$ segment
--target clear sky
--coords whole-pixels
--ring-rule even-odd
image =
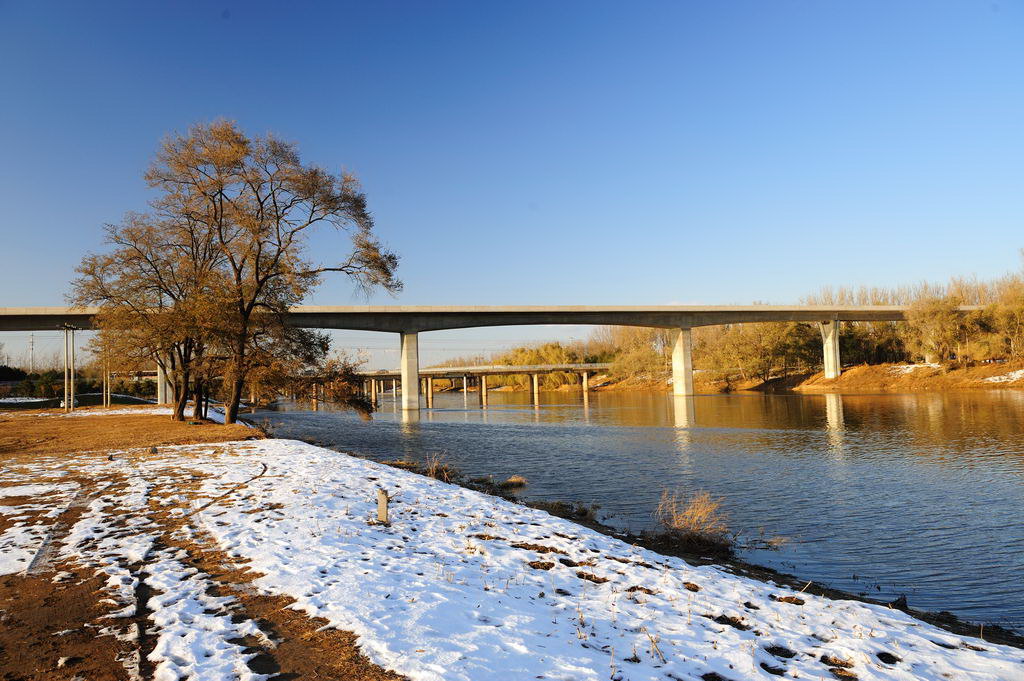
[[[0,2],[0,306],[62,304],[73,269],[85,251],[101,247],[101,226],[144,206],[149,195],[141,176],[163,134],[217,117],[236,119],[251,134],[272,131],[297,142],[306,159],[333,169],[347,168],[362,178],[382,239],[402,256],[403,294],[370,298],[379,304],[616,304],[793,302],[824,284],[889,285],[962,275],[994,276],[1017,267],[1024,229],[1024,3],[924,0],[633,2]],[[428,360],[532,338],[587,333],[583,330],[540,328],[452,332],[425,337]],[[342,343],[379,346],[372,363],[391,366],[393,338],[368,334],[340,334]],[[310,303],[363,303],[342,278],[327,281]],[[346,243],[327,231],[313,242],[325,260]],[[23,347],[23,338],[7,336],[8,351]]]

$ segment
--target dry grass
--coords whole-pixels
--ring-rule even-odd
[[[227,426],[205,422],[200,425],[172,421],[170,417],[147,414],[85,417],[41,416],[37,413],[23,411],[16,414],[0,413],[0,457],[7,457],[34,454],[66,453],[79,451],[118,450],[156,446],[221,442],[263,437],[259,431],[238,424]]]
[[[654,513],[655,517],[664,528],[666,537],[676,542],[696,548],[728,551],[733,546],[733,538],[729,530],[726,514],[721,510],[722,500],[714,498],[706,491],[685,495],[664,490]]]
[[[527,506],[545,511],[552,515],[584,524],[596,522],[599,506],[595,504],[589,505],[579,502],[533,500],[526,502]]]
[[[503,482],[499,483],[499,487],[506,490],[516,489],[520,489],[528,484],[528,480],[524,476],[518,475],[512,475]]]
[[[448,483],[454,483],[459,480],[462,476],[458,469],[452,465],[446,462],[440,454],[435,453],[428,456],[425,466],[425,474],[429,477]]]

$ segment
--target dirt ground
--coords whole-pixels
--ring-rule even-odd
[[[140,585],[135,590],[135,615],[113,617],[122,604],[111,602],[106,576],[93,567],[70,560],[45,558],[55,556],[88,502],[127,483],[116,475],[90,476],[58,470],[52,478],[41,478],[35,482],[76,481],[79,490],[73,502],[48,505],[46,497],[0,496],[0,505],[12,512],[28,503],[38,511],[0,514],[0,533],[15,514],[21,523],[49,525],[48,540],[25,572],[0,576],[0,681],[71,681],[75,679],[116,681],[153,678],[155,664],[147,659],[154,641],[146,605],[152,591],[145,586],[146,561],[127,566]],[[326,622],[289,608],[292,599],[258,593],[250,584],[257,576],[201,535],[185,542],[176,531],[184,521],[171,505],[153,505],[147,515],[150,532],[157,531],[157,548],[181,549],[183,562],[206,574],[216,595],[232,598],[230,613],[233,621],[252,620],[264,635],[258,640],[241,641],[254,656],[247,663],[253,671],[275,680],[324,679],[396,681],[402,678],[373,664],[359,652],[354,634],[325,627]],[[118,456],[147,457],[152,446],[211,443],[262,437],[259,432],[241,425],[225,426],[209,423],[191,426],[173,422],[166,416],[140,415],[76,417],[22,412],[0,415],[0,468],[65,454],[69,462],[81,463],[106,458],[110,451],[124,452]],[[184,467],[163,472],[176,477],[171,491],[185,500],[196,485],[197,471]],[[133,532],[126,522],[123,533]]]
[[[792,374],[786,377],[777,377],[763,383],[756,379],[745,380],[736,375],[725,381],[716,375],[699,372],[694,375],[695,393],[710,394],[743,391],[769,392],[794,391],[814,393],[829,392],[924,392],[954,390],[991,390],[1024,388],[1024,377],[1017,381],[993,382],[985,380],[1024,369],[1024,362],[1011,362],[989,363],[963,367],[941,367],[921,366],[909,371],[902,370],[906,365],[883,364],[879,365],[860,365],[845,368],[838,379],[825,379],[823,372]],[[635,378],[594,386],[594,390],[605,391],[652,390],[666,392],[671,390],[667,375],[662,377]]]
[[[991,382],[984,379],[1005,375],[1024,368],[1024,364],[1017,362],[992,363],[963,367],[922,367],[909,371],[901,371],[898,365],[863,365],[846,368],[838,379],[825,379],[822,373],[802,377],[793,385],[792,389],[805,392],[830,391],[885,391],[914,392],[973,389],[984,390],[1024,387],[1024,380],[1013,382]]]
[[[61,415],[49,416],[52,412],[32,410],[0,413],[0,461],[9,456],[138,448],[156,446],[221,442],[261,437],[259,432],[240,424],[226,426],[205,421],[200,425],[171,421],[167,415],[114,415],[98,417],[79,416],[71,417]],[[103,408],[87,408],[74,413],[100,412]]]

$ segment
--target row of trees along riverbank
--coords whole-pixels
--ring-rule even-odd
[[[175,385],[174,419],[182,420],[188,400],[194,398],[197,417],[212,392],[226,403],[226,424],[234,422],[247,387],[250,392],[301,391],[314,374],[323,382],[328,398],[358,405],[352,364],[342,357],[329,357],[329,339],[324,333],[288,328],[282,314],[312,292],[326,272],[346,274],[359,288],[398,291],[402,284],[395,276],[399,258],[383,247],[374,234],[373,221],[354,175],[336,175],[301,161],[296,146],[272,135],[249,137],[232,122],[216,121],[165,138],[144,178],[155,193],[148,212],[127,214],[121,223],[106,226],[108,252],[84,257],[73,285],[73,304],[102,306],[97,321],[99,331],[91,349],[98,365],[118,372],[152,368],[155,358]],[[312,263],[305,247],[313,230],[330,225],[350,235],[350,251],[339,263]]]
[[[993,360],[1024,360],[1024,275],[1012,274],[988,281],[955,278],[946,283],[887,288],[826,288],[801,300],[808,305],[910,305],[906,322],[851,322],[842,324],[840,347],[843,364],[870,364],[932,362],[945,367],[966,366]],[[704,370],[700,380],[724,383],[725,387],[763,383],[774,378],[820,370],[822,363],[822,341],[816,324],[779,322],[700,327],[693,330],[695,367]],[[612,363],[611,379],[634,384],[664,384],[670,374],[674,330],[631,327],[599,327],[584,341],[542,343],[484,356],[459,357],[444,363],[448,366],[483,365],[518,365],[597,362]],[[542,386],[548,390],[579,383],[580,376],[569,373],[542,375]],[[489,377],[489,385],[526,388],[528,377],[514,375]],[[960,314],[956,308],[962,305],[982,306],[976,313]]]

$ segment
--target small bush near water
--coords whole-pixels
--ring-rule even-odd
[[[665,529],[657,535],[657,540],[673,543],[691,550],[725,554],[732,553],[734,546],[734,537],[729,530],[726,514],[721,510],[722,500],[713,498],[708,492],[699,492],[689,496],[665,490],[654,513],[655,517]]]
[[[519,489],[526,486],[528,484],[528,480],[524,476],[518,475],[513,475],[497,485],[505,490]]]

